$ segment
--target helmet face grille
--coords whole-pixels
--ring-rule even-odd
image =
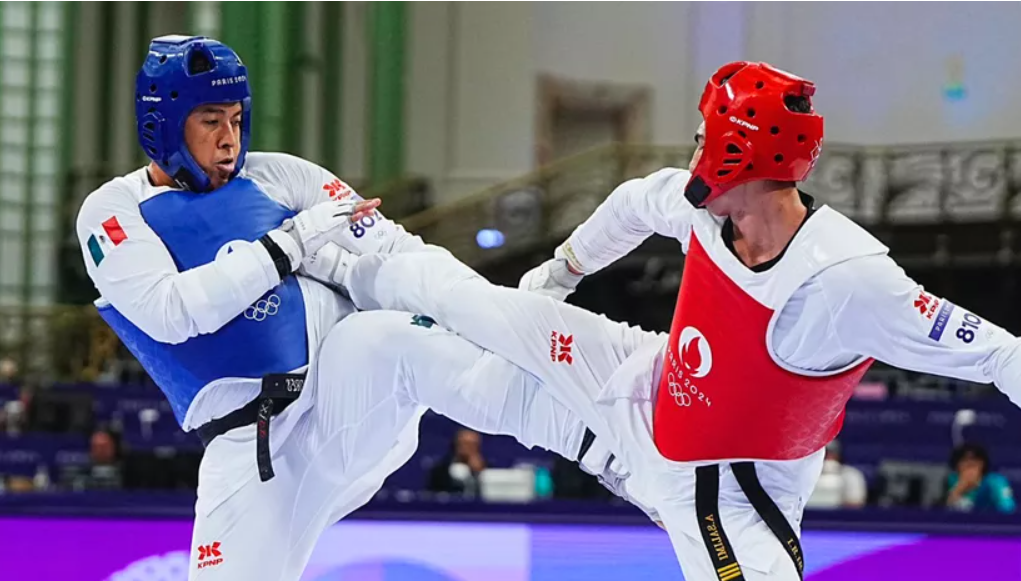
[[[745,149],[738,143],[732,141],[726,144],[725,152],[721,157],[721,166],[739,166],[744,164],[746,153]],[[717,173],[717,177],[723,177],[730,174],[734,167],[721,167]]]

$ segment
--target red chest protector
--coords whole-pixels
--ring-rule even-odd
[[[662,456],[675,461],[695,461],[737,459],[764,460],[790,460],[804,457],[824,447],[838,434],[843,422],[845,405],[872,361],[867,360],[843,372],[826,376],[803,376],[780,367],[768,353],[766,341],[774,311],[755,300],[719,268],[692,233],[653,415],[654,441]]]

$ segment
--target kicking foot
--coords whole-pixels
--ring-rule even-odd
[[[376,209],[381,202],[377,199],[362,201],[356,208],[357,212],[352,218],[351,223],[348,227],[339,230],[332,236],[332,241],[352,254],[359,256],[369,254],[387,254],[398,251],[405,241],[413,237],[405,231],[403,227],[393,221],[386,218]]]

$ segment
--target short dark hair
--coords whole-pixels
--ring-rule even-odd
[[[812,106],[810,98],[806,96],[786,95],[784,98],[784,104],[788,110],[797,113],[808,114],[812,113]],[[723,77],[720,81],[720,87],[726,85],[729,80],[736,72]]]
[[[810,98],[803,96],[788,95],[784,97],[784,103],[788,110],[797,113],[808,114],[812,112],[812,106]]]
[[[201,50],[193,50],[188,56],[188,73],[194,75],[212,70],[214,67],[212,62],[207,54]]]
[[[952,470],[956,470],[960,461],[969,456],[973,456],[983,462],[983,475],[987,474],[990,470],[990,459],[987,450],[982,446],[976,443],[964,443],[954,448],[951,454],[950,461],[950,466]]]

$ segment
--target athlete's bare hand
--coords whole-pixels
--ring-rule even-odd
[[[381,201],[378,197],[372,199],[364,200],[355,205],[354,213],[350,219],[351,222],[356,222],[367,216],[371,216],[375,210],[377,208],[381,205]]]

